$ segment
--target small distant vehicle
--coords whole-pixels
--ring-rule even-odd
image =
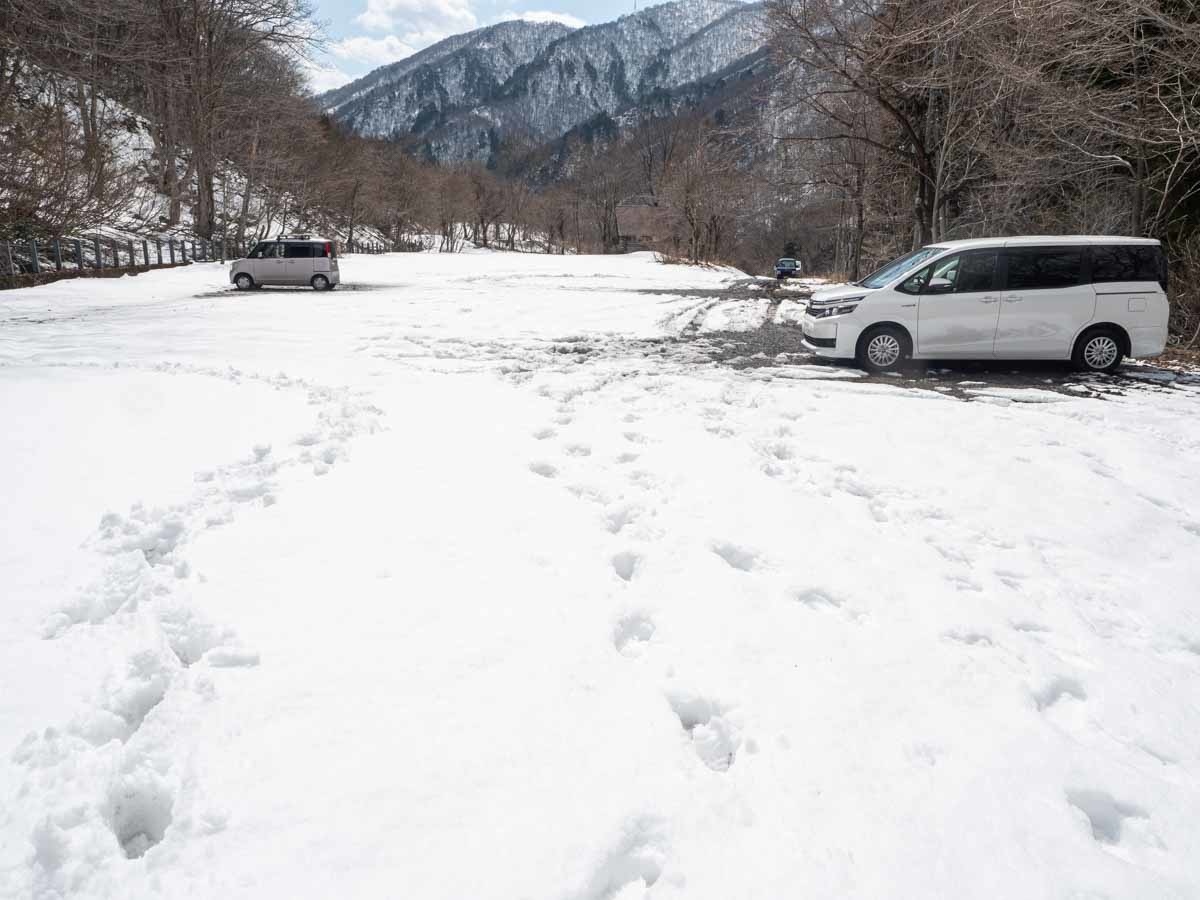
[[[308,234],[280,235],[274,240],[259,241],[245,258],[234,260],[230,267],[230,281],[240,290],[249,290],[265,285],[307,285],[318,291],[331,290],[340,283],[336,243],[326,238]]]
[[[775,271],[777,279],[782,280],[791,277],[799,276],[803,270],[799,260],[792,258],[780,258],[775,265]]]
[[[1158,240],[1107,236],[1029,236],[940,242],[899,257],[857,283],[816,291],[802,316],[803,344],[819,356],[854,360],[872,372],[890,372],[903,366],[907,360],[950,359],[1072,360],[1080,370],[1113,373],[1125,357],[1153,357],[1165,350],[1168,322],[1168,263]]]

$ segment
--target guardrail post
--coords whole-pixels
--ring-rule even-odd
[[[74,254],[78,273],[82,274],[85,265],[83,256],[82,241],[79,239],[74,239],[73,244]]]
[[[191,246],[191,258],[193,262],[196,260],[196,241],[192,239]]]
[[[137,267],[134,247],[134,243],[132,239],[127,239],[127,247],[129,255],[129,264],[131,268]]]
[[[174,265],[176,260],[175,259],[174,238],[170,238],[168,241],[169,255],[169,260],[170,264]]]
[[[113,254],[113,268],[120,268],[120,263],[118,245],[115,239],[109,239]]]
[[[104,266],[103,259],[102,249],[99,237],[93,237],[94,261],[95,269],[102,270]]]
[[[61,239],[57,237],[53,239],[53,257],[56,271],[62,271],[62,262]]]
[[[157,258],[157,264],[161,266],[163,263],[162,244],[161,239],[156,238],[155,243]]]
[[[150,261],[148,241],[144,239],[142,241],[143,257],[145,266],[148,267],[151,265]]]
[[[31,239],[30,243],[33,274],[37,274],[41,272],[40,261],[38,255],[38,247],[36,239]]]

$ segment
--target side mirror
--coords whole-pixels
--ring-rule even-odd
[[[926,287],[925,292],[932,294],[939,294],[950,293],[954,291],[954,283],[944,278],[932,278]]]

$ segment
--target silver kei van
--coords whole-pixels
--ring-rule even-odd
[[[307,285],[319,291],[333,289],[341,281],[335,243],[327,238],[306,234],[280,235],[277,239],[260,241],[245,258],[234,260],[230,267],[229,280],[240,290],[248,290],[265,285]]]

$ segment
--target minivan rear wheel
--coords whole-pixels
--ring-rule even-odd
[[[323,291],[328,289],[330,285],[328,278],[326,276],[318,274],[313,276],[311,280],[311,284],[314,289],[318,291]]]
[[[1087,331],[1077,340],[1072,359],[1075,366],[1085,371],[1093,372],[1112,373],[1120,366],[1124,355],[1121,336],[1112,328],[1102,327]]]
[[[244,291],[252,289],[255,285],[253,278],[247,273],[239,273],[235,278],[234,282],[237,289]]]
[[[912,351],[910,338],[904,330],[894,326],[886,325],[869,329],[859,341],[858,363],[864,368],[873,373],[887,373],[899,370],[911,356]]]

